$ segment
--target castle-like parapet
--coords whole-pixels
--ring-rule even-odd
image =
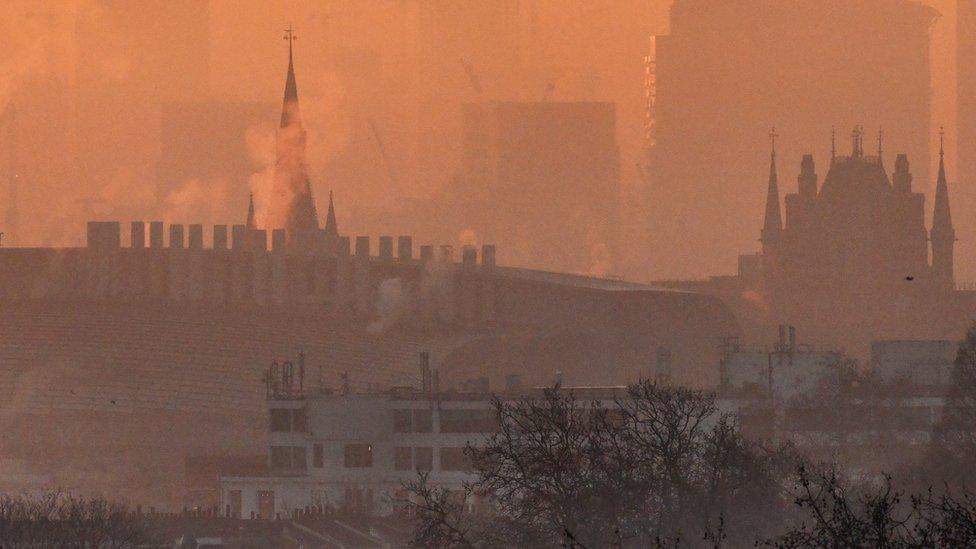
[[[88,222],[86,248],[76,251],[85,257],[84,290],[79,297],[92,300],[147,300],[235,305],[307,305],[352,314],[365,320],[379,320],[382,329],[407,317],[422,322],[473,326],[493,320],[495,247],[488,244],[478,248],[464,245],[458,262],[452,245],[422,245],[415,256],[413,236],[342,236],[328,243],[325,231],[306,234],[302,247],[296,247],[281,228],[269,232],[240,225],[214,225],[207,241],[203,224],[164,224],[158,221],[149,222],[147,247],[145,221],[130,222],[128,242],[122,242],[121,223],[113,221]]]

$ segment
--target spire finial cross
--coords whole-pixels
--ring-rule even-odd
[[[298,38],[296,34],[295,36],[291,23],[288,28],[284,30],[285,34],[283,38],[284,40],[288,41],[289,45],[289,56],[291,56],[292,50],[292,45],[294,41]]]
[[[772,154],[775,155],[776,149],[776,138],[780,136],[776,131],[775,127],[772,127],[770,131],[769,136],[771,143],[772,150]]]

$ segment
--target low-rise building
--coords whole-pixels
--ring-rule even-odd
[[[882,381],[888,383],[901,382],[918,387],[944,387],[951,384],[954,362],[959,346],[958,342],[943,340],[888,340],[873,342],[871,346],[871,367],[874,374]]]
[[[490,395],[484,393],[439,392],[430,380],[425,383],[426,391],[409,388],[354,394],[348,391],[304,391],[287,370],[288,365],[268,376],[281,382],[269,384],[268,400],[270,428],[268,436],[270,473],[265,476],[222,477],[221,495],[224,513],[245,518],[273,518],[309,508],[358,510],[371,514],[385,514],[391,511],[404,482],[418,479],[418,472],[427,472],[430,484],[456,487],[470,478],[470,463],[464,451],[469,443],[474,443],[496,428]]]
[[[734,343],[728,346],[720,365],[721,388],[724,392],[757,396],[764,395],[779,400],[787,400],[826,386],[836,385],[838,368],[842,358],[839,352],[832,350],[824,350],[797,343],[795,329],[791,326],[780,326],[779,340],[772,350],[744,349]]]

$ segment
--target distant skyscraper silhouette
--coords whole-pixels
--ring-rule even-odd
[[[957,90],[957,148],[956,191],[953,195],[953,201],[958,207],[957,212],[967,214],[957,217],[960,234],[976,234],[976,218],[973,214],[976,209],[976,0],[957,0],[957,49],[956,56]],[[972,258],[976,257],[976,239],[966,239],[960,243],[960,256],[967,258],[961,269],[968,272],[971,278],[974,269],[974,264]]]

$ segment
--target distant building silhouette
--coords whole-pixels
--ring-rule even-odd
[[[78,174],[74,177],[100,187],[122,174],[135,180],[151,180],[156,143],[154,139],[160,132],[161,108],[164,103],[184,102],[208,96],[210,73],[209,1],[203,0],[175,0],[162,4],[98,1],[78,6],[74,34],[77,59],[75,69],[77,133]]]
[[[436,180],[443,177],[446,166],[451,174],[457,166],[452,155],[445,158],[444,151],[456,150],[456,137],[462,133],[463,121],[457,115],[459,106],[466,102],[517,99],[522,79],[523,50],[519,19],[525,8],[518,0],[495,0],[488,2],[473,0],[461,0],[453,2],[414,2],[416,27],[409,32],[417,33],[416,75],[423,83],[418,88],[412,162],[419,180]]]
[[[813,155],[803,155],[797,179],[797,192],[785,194],[785,217],[782,213],[775,144],[766,185],[767,201],[760,231],[761,254],[740,256],[738,274],[733,277],[714,277],[706,282],[663,283],[673,286],[718,294],[735,310],[746,337],[756,343],[769,335],[779,323],[799,326],[813,341],[857,353],[866,352],[870,341],[881,339],[956,339],[964,333],[976,304],[976,292],[956,290],[954,280],[954,252],[956,236],[949,204],[949,189],[942,147],[930,231],[925,227],[925,195],[913,191],[913,177],[907,155],[897,154],[890,176],[884,160],[880,133],[875,154],[866,154],[865,133],[858,128],[853,131],[850,156],[832,155],[821,184]]]
[[[928,235],[924,222],[924,194],[913,192],[908,155],[898,154],[890,180],[880,151],[875,155],[866,155],[864,147],[864,134],[858,129],[853,132],[851,156],[832,156],[823,184],[819,186],[813,155],[805,155],[801,163],[797,192],[785,195],[785,224],[779,219],[779,200],[774,148],[768,186],[766,214],[762,231],[762,265],[768,289],[789,301],[825,289],[830,293],[864,295],[868,292],[894,293],[911,281],[913,286],[925,286],[929,291],[947,294],[953,290],[953,249],[955,238],[948,201],[948,190],[944,162],[940,162],[931,235],[932,263],[928,262]]]
[[[773,124],[783,127],[799,143],[819,142],[834,122],[849,127],[860,121],[872,127],[883,126],[897,148],[910,154],[919,178],[928,181],[930,110],[929,30],[937,12],[920,4],[906,0],[824,1],[788,0],[676,0],[671,11],[670,34],[654,39],[654,103],[648,119],[653,121],[654,144],[649,151],[648,163],[651,248],[659,260],[650,266],[653,276],[702,276],[734,261],[733,249],[741,249],[756,237],[750,217],[742,214],[760,209],[762,197],[752,186],[762,132]],[[799,160],[800,152],[784,146],[780,156],[788,162]]]
[[[958,192],[954,193],[953,200],[961,212],[973,212],[976,208],[976,0],[957,0],[957,42],[956,63],[957,85],[957,170]],[[976,225],[971,214],[958,219],[960,232],[966,234],[976,234]],[[963,241],[960,245],[966,256],[976,256],[976,241],[970,242]]]
[[[462,174],[454,184],[450,207],[461,229],[471,229],[477,236],[497,242],[505,248],[507,261],[524,266],[605,275],[614,267],[610,263],[615,245],[619,188],[619,151],[616,139],[615,107],[612,103],[512,102],[487,102],[463,105]]]

